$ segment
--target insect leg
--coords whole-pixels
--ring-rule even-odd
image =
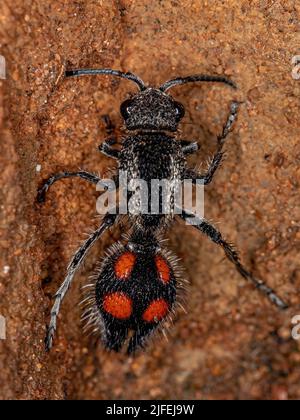
[[[287,309],[288,305],[277,295],[275,291],[268,286],[261,280],[257,279],[248,271],[244,267],[241,263],[237,252],[231,244],[225,241],[222,237],[221,233],[212,225],[204,219],[199,218],[191,213],[185,211],[179,216],[184,220],[189,222],[189,219],[194,219],[193,222],[194,227],[210,238],[213,242],[222,247],[228,260],[235,265],[235,267],[241,276],[252,283],[258,290],[268,297],[271,302],[281,309]]]
[[[237,102],[232,102],[227,120],[224,126],[221,134],[217,138],[218,145],[216,153],[215,153],[207,171],[205,174],[198,174],[190,170],[187,171],[186,179],[193,179],[194,181],[198,180],[202,180],[203,184],[207,185],[212,182],[214,174],[220,165],[223,157],[223,147],[226,139],[231,130],[233,125],[237,118],[238,113],[239,103]]]
[[[117,143],[115,139],[113,138],[105,140],[100,146],[99,144],[99,151],[105,155],[107,156],[115,159],[118,160],[120,156],[120,151],[113,148],[112,145],[114,145]]]
[[[229,116],[228,114],[227,120],[223,128],[222,134],[218,136],[218,145],[222,145],[222,147],[226,139],[232,128],[235,121],[236,121],[238,114],[239,106],[239,102],[233,101],[231,104],[230,109]]]
[[[181,140],[180,143],[182,147],[182,152],[186,155],[190,155],[195,153],[200,150],[200,145],[196,142],[191,142],[187,140]]]
[[[64,281],[59,289],[55,295],[55,301],[51,311],[51,318],[47,334],[46,341],[46,350],[48,351],[51,349],[57,325],[57,318],[60,308],[62,302],[73,280],[74,276],[87,254],[90,249],[106,230],[114,224],[117,216],[110,214],[106,214],[99,228],[93,233],[89,237],[78,250],[75,254],[70,263],[68,267],[67,274]]]
[[[93,184],[97,185],[101,180],[99,177],[93,174],[89,173],[85,171],[81,171],[77,172],[64,172],[56,174],[52,176],[45,181],[42,186],[38,191],[37,200],[40,204],[41,203],[45,202],[45,198],[46,194],[51,186],[57,181],[63,179],[73,177],[78,177],[87,181]]]
[[[103,124],[104,122],[106,132],[108,136],[111,136],[114,132],[115,128],[116,128],[109,115],[106,114],[102,116]]]

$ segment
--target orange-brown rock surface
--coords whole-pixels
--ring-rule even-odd
[[[2,0],[0,7],[0,52],[7,60],[7,79],[1,81],[0,186],[0,312],[7,320],[7,339],[0,341],[0,398],[16,399],[194,399],[300,399],[300,362],[299,343],[290,338],[291,318],[300,312],[300,224],[299,201],[300,169],[299,81],[292,78],[292,57],[300,53],[300,5],[298,1],[238,0],[227,1],[129,0],[56,1]],[[94,249],[63,304],[55,346],[50,355],[44,352],[44,340],[52,296],[63,279],[68,261],[87,231],[95,225],[96,191],[80,180],[68,180],[55,184],[43,208],[35,203],[37,185],[49,175],[66,168],[74,170],[79,167],[104,174],[112,162],[98,153],[97,147],[106,135],[101,115],[109,114],[117,126],[123,125],[118,112],[120,103],[134,87],[128,82],[104,77],[57,81],[64,64],[68,67],[109,67],[135,72],[149,83],[159,84],[173,76],[197,73],[225,74],[239,84],[237,94],[225,87],[209,85],[189,85],[174,89],[174,94],[186,107],[186,116],[180,128],[182,137],[200,141],[203,145],[197,157],[189,158],[192,165],[205,162],[214,150],[216,135],[220,132],[232,97],[243,101],[238,121],[226,145],[227,157],[214,182],[206,191],[206,217],[216,222],[226,237],[237,244],[246,265],[278,291],[292,306],[287,312],[281,313],[241,279],[219,249],[195,231],[182,223],[171,227],[169,247],[182,258],[190,285],[185,313],[179,312],[169,333],[169,341],[155,339],[146,352],[130,358],[122,354],[109,354],[81,331],[79,303],[82,287],[93,272],[106,247],[120,237],[120,227],[105,236]]]

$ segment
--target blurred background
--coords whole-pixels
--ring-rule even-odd
[[[0,81],[0,314],[6,318],[6,340],[0,340],[0,399],[300,399],[300,362],[299,343],[291,338],[291,318],[300,313],[300,234],[299,189],[300,177],[299,110],[300,81],[293,77],[292,58],[300,53],[299,1],[243,0],[213,1],[171,0],[62,1],[2,0],[0,7],[0,54],[6,58],[7,78]],[[168,246],[181,258],[188,282],[186,313],[180,310],[168,332],[168,341],[157,337],[145,352],[133,357],[105,352],[99,343],[83,334],[80,319],[81,287],[88,282],[106,248],[120,237],[123,229],[117,228],[94,247],[62,306],[55,346],[50,354],[44,352],[44,339],[53,296],[63,279],[68,262],[87,232],[96,225],[96,190],[81,180],[68,180],[55,184],[44,207],[36,204],[36,191],[43,179],[58,171],[84,169],[105,174],[114,162],[98,153],[97,148],[106,135],[102,116],[108,113],[117,127],[122,127],[118,105],[136,88],[128,81],[105,77],[59,80],[64,65],[68,68],[87,67],[110,67],[136,73],[149,84],[158,85],[172,77],[196,73],[225,74],[240,85],[237,93],[224,86],[191,84],[171,91],[186,106],[186,115],[180,127],[179,137],[201,142],[202,146],[197,156],[190,158],[190,165],[206,165],[214,150],[232,99],[243,100],[237,124],[226,145],[226,160],[205,195],[205,216],[214,222],[228,239],[237,245],[245,265],[279,292],[292,306],[282,314],[242,279],[223,257],[222,251],[190,227],[178,223],[170,229]]]

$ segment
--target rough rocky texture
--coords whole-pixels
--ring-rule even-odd
[[[2,0],[0,7],[0,52],[7,60],[7,80],[1,82],[1,141],[0,172],[1,198],[0,313],[6,317],[8,325],[7,340],[0,342],[0,397],[12,399],[114,399],[118,398],[191,399],[277,399],[300,398],[300,344],[290,338],[291,317],[299,312],[300,267],[299,262],[300,240],[299,189],[300,182],[299,105],[300,82],[292,79],[291,58],[300,51],[299,1],[238,0],[220,1],[165,0],[68,1]],[[222,259],[222,251],[182,223],[171,228],[169,245],[182,259],[190,285],[188,292],[187,313],[179,312],[169,334],[169,341],[155,340],[147,351],[134,358],[107,353],[82,333],[78,303],[81,294],[80,289],[94,269],[105,247],[115,241],[121,233],[118,228],[95,247],[63,305],[55,347],[50,355],[45,354],[43,344],[52,296],[62,280],[70,257],[86,231],[94,225],[96,191],[80,180],[68,180],[55,185],[45,206],[35,204],[36,189],[42,179],[59,170],[82,168],[103,173],[112,163],[96,151],[105,134],[101,115],[110,114],[115,124],[122,126],[118,111],[119,103],[133,87],[129,82],[102,77],[62,81],[55,85],[64,64],[70,67],[110,67],[133,71],[150,83],[158,84],[174,76],[203,72],[228,75],[237,82],[241,90],[236,94],[226,87],[206,85],[190,85],[174,89],[174,95],[186,105],[187,113],[181,128],[182,137],[200,140],[203,144],[201,152],[190,163],[204,162],[214,149],[215,139],[226,117],[229,101],[234,97],[243,101],[237,125],[227,144],[227,160],[206,192],[206,216],[216,222],[227,237],[238,245],[243,261],[291,303],[291,309],[281,314],[241,279],[230,264]],[[42,166],[40,174],[35,171],[38,164]]]

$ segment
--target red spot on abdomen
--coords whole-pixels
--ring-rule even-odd
[[[119,257],[115,264],[115,273],[118,279],[121,279],[125,280],[130,277],[132,271],[134,267],[136,259],[136,257],[133,253],[129,252],[126,252]]]
[[[158,322],[162,320],[167,314],[169,311],[169,304],[163,299],[159,299],[152,302],[145,311],[143,315],[143,320],[147,322]]]
[[[125,294],[121,292],[117,292],[106,295],[104,298],[103,305],[104,310],[115,318],[120,319],[127,319],[131,316],[132,312],[132,300]]]
[[[170,275],[171,271],[169,266],[168,264],[162,256],[156,256],[155,261],[158,273],[159,273],[160,278],[164,283],[168,283],[170,280]]]

